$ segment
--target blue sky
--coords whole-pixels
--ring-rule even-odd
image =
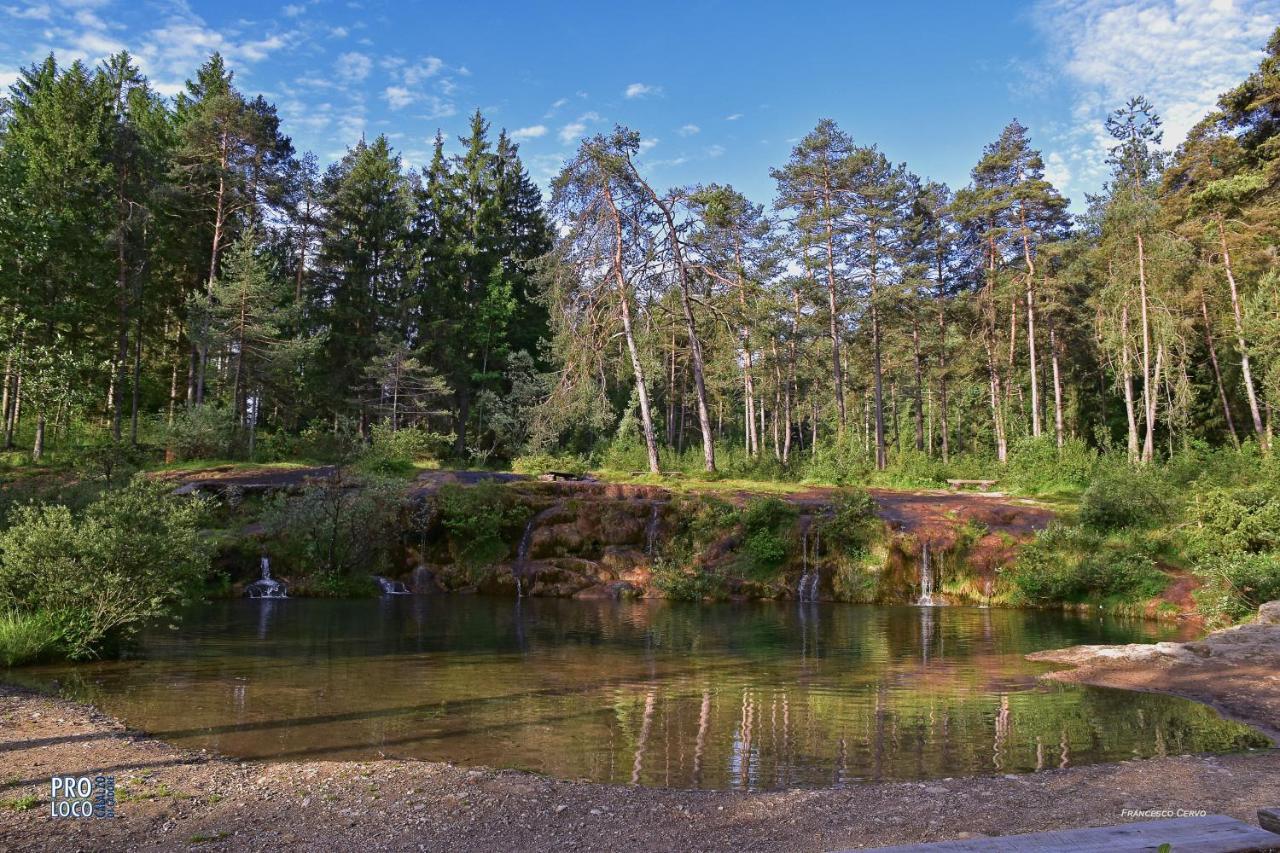
[[[117,0],[0,0],[0,84],[47,53],[94,61],[124,46],[134,53],[159,90],[172,95],[210,50],[221,50],[231,61],[242,89],[274,100],[296,145],[330,162],[361,135],[386,133],[412,167],[425,162],[436,128],[455,138],[475,107],[516,135],[531,173],[544,185],[581,136],[624,122],[642,134],[647,169],[659,184],[730,182],[761,202],[774,195],[768,168],[785,162],[791,147],[820,117],[831,116],[860,143],[873,143],[920,174],[961,186],[982,149],[1013,116],[1021,119],[1046,157],[1049,175],[1078,205],[1103,179],[1102,119],[1129,94],[1145,93],[1166,117],[1166,143],[1174,146],[1224,89],[1254,68],[1270,31],[1280,23],[1280,0],[1044,0],[1040,2],[806,3],[700,2],[638,4],[501,2],[401,4],[376,0],[295,0],[291,2],[121,2]]]

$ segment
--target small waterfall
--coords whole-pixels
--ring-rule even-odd
[[[287,598],[287,587],[274,579],[271,574],[269,558],[264,554],[260,560],[261,574],[260,579],[249,584],[245,587],[246,595],[251,598],[270,599],[280,599]]]
[[[413,593],[422,594],[431,591],[433,583],[434,577],[431,571],[424,565],[420,564],[413,570],[412,577],[412,581]]]
[[[395,581],[384,577],[375,575],[373,578],[378,585],[383,595],[407,595],[412,594],[405,584],[399,581]]]
[[[560,510],[562,505],[558,503],[553,506],[538,513],[531,517],[525,527],[518,545],[515,562],[512,567],[512,573],[515,579],[518,599],[524,596],[522,578],[527,572],[528,555],[531,548],[532,540],[536,527],[539,522]]]
[[[929,544],[926,540],[921,547],[920,570],[920,595],[917,602],[918,606],[932,607],[935,603],[933,598],[934,584],[934,578],[931,564]]]
[[[800,602],[816,602],[818,598],[818,588],[820,580],[820,568],[818,562],[818,551],[820,544],[820,531],[815,531],[815,535],[813,551],[813,566],[810,570],[809,547],[809,519],[804,519],[802,523],[802,574],[797,587],[797,597]]]
[[[658,503],[655,502],[651,504],[650,518],[646,527],[646,534],[645,554],[652,556],[654,552],[660,519],[660,508]]]

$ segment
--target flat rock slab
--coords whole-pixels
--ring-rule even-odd
[[[1120,853],[1157,850],[1165,844],[1178,853],[1236,853],[1240,851],[1265,851],[1280,848],[1280,836],[1227,816],[1211,815],[1200,817],[1178,818],[1093,828],[878,848],[881,853],[999,853],[1021,851],[1049,851],[1067,853]]]

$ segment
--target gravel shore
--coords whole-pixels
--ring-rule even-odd
[[[1280,749],[1222,756],[1180,756],[1026,774],[913,783],[868,783],[837,790],[800,790],[753,794],[652,789],[556,780],[526,773],[466,768],[416,761],[248,763],[180,750],[133,732],[86,706],[0,685],[0,850],[359,850],[826,850],[1111,824],[1127,820],[1121,810],[1204,810],[1256,822],[1256,808],[1280,805]],[[49,776],[101,773],[115,776],[118,805],[115,820],[55,820],[48,815]]]

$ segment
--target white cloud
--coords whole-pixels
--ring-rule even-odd
[[[1061,153],[1054,151],[1045,156],[1044,178],[1059,189],[1067,186],[1071,183],[1072,173],[1070,167]]]
[[[1051,142],[1061,149],[1056,174],[1080,181],[1082,189],[1094,189],[1104,178],[1103,154],[1112,143],[1103,126],[1107,113],[1135,95],[1146,95],[1164,119],[1164,145],[1173,149],[1214,105],[1219,94],[1234,86],[1257,65],[1263,48],[1280,15],[1280,5],[1274,0],[1045,0],[1035,9],[1034,20],[1050,46],[1049,71],[1072,87],[1072,125],[1059,131]]]
[[[736,121],[742,118],[744,114],[740,113],[734,113],[725,117],[725,121]]]
[[[646,137],[641,139],[638,146],[640,154],[643,154],[657,146],[660,140],[656,138],[650,138]]]
[[[683,126],[677,130],[677,133],[682,136],[689,136],[697,134],[700,132],[700,126],[690,123]]]
[[[444,68],[444,61],[434,56],[428,56],[415,65],[408,66],[403,73],[403,80],[406,86],[415,86],[436,75]]]
[[[561,143],[566,145],[571,144],[579,139],[585,132],[587,128],[586,124],[581,121],[577,121],[566,124],[562,127],[558,133],[558,137]]]
[[[354,51],[341,54],[335,64],[335,70],[339,77],[351,81],[361,81],[367,78],[372,69],[372,59],[364,54]]]
[[[306,6],[299,4],[290,4],[283,7],[282,12],[286,17],[297,17],[302,15],[305,11]]]
[[[710,158],[717,158],[723,155],[726,150],[723,146],[716,144],[717,145],[712,145],[706,148],[706,155]]]
[[[596,112],[586,112],[574,121],[564,125],[557,134],[561,143],[567,145],[574,143],[586,133],[589,124],[600,121],[601,117]]]
[[[418,96],[407,88],[400,86],[389,86],[384,91],[383,96],[391,109],[395,110],[402,109],[417,100]]]
[[[33,4],[21,7],[8,6],[3,10],[10,16],[19,19],[49,21],[52,17],[52,11],[49,5],[45,4]]]
[[[341,26],[330,28],[329,37],[339,39],[346,38],[349,34],[349,30],[345,27]]]
[[[657,86],[637,82],[627,86],[624,92],[624,96],[629,99],[643,98],[652,95],[658,95],[662,93],[662,88]]]
[[[518,140],[527,140],[542,137],[548,132],[548,128],[544,125],[539,124],[532,126],[520,128],[515,131],[511,134],[512,138]]]

